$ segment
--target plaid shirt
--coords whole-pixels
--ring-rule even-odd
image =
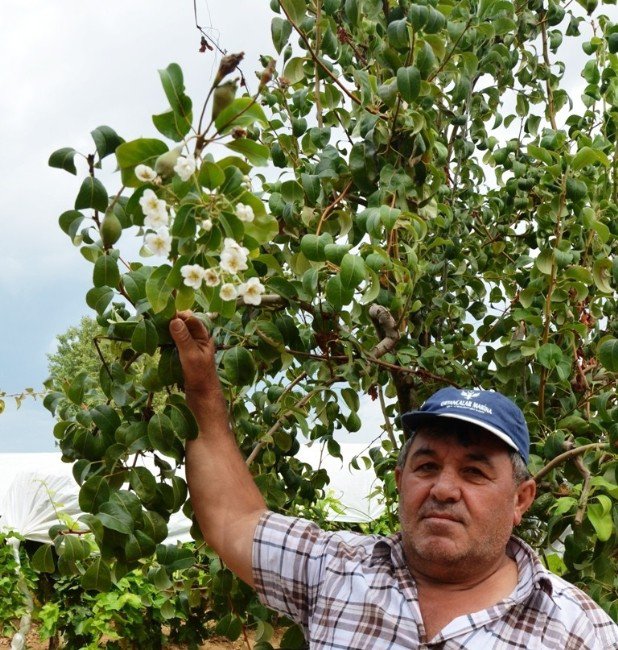
[[[599,606],[580,590],[546,570],[529,546],[514,537],[509,541],[508,552],[517,563],[519,574],[518,585],[512,594],[488,609],[453,619],[431,641],[426,641],[415,584],[405,562],[400,533],[384,538],[346,532],[326,533],[310,521],[265,512],[257,526],[253,546],[253,571],[257,591],[264,604],[290,617],[302,626],[312,649],[361,650],[376,649],[491,650],[519,648],[529,650],[618,650],[618,627]]]

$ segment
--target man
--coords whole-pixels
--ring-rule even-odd
[[[403,416],[404,425],[412,434],[401,453],[395,474],[400,497],[401,532],[385,538],[343,532],[327,534],[311,522],[268,512],[229,428],[227,412],[214,361],[214,345],[202,323],[189,313],[182,313],[169,325],[183,366],[187,402],[198,422],[199,437],[187,444],[187,474],[192,504],[205,539],[240,578],[256,588],[262,602],[301,623],[311,648],[346,649],[438,648],[442,650],[515,648],[567,650],[617,650],[618,626],[584,593],[544,569],[533,550],[510,535],[535,497],[535,484],[526,471],[530,438],[522,413],[510,400],[493,391],[442,389],[417,411]]]

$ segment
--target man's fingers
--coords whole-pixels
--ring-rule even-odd
[[[208,342],[210,336],[208,331],[203,322],[196,317],[193,312],[186,310],[188,311],[182,311],[177,313],[176,318],[172,322],[177,319],[181,321],[186,327],[191,337],[198,342]],[[178,331],[180,331],[180,327],[178,327]]]
[[[192,337],[184,321],[180,318],[174,318],[170,323],[169,328],[171,336],[179,348],[184,346],[191,341]]]

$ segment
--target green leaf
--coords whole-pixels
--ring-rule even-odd
[[[298,24],[304,17],[306,12],[306,4],[304,0],[279,0],[280,5],[292,21]]]
[[[182,367],[180,363],[179,357],[176,347],[166,348],[162,350],[157,370],[160,381],[166,386],[175,384],[182,385],[183,379]]]
[[[73,535],[69,534],[56,539],[56,547],[59,557],[70,563],[79,562],[87,558],[90,553],[90,547],[88,542]]]
[[[402,97],[406,102],[411,103],[418,97],[420,90],[421,76],[419,69],[415,66],[410,66],[406,67],[400,68],[397,71],[397,88]]]
[[[267,281],[267,287],[278,295],[290,300],[297,298],[297,291],[295,285],[279,276],[274,276]]]
[[[609,339],[602,342],[598,349],[597,355],[600,362],[609,372],[618,372],[618,339]]]
[[[172,423],[169,417],[161,413],[157,413],[152,416],[148,424],[148,437],[154,449],[164,454],[166,454],[172,450],[174,445],[175,436]]]
[[[172,294],[173,288],[167,281],[172,270],[169,265],[165,264],[155,269],[146,282],[146,296],[155,314],[164,310]]]
[[[175,114],[186,121],[191,125],[192,117],[192,103],[189,97],[185,93],[183,74],[179,65],[175,63],[170,63],[167,68],[158,70],[164,91],[172,109]]]
[[[91,131],[91,135],[94,141],[99,158],[101,160],[107,156],[115,152],[116,148],[124,142],[124,139],[117,134],[111,127],[102,125]]]
[[[326,284],[326,297],[335,310],[340,310],[343,306],[348,304],[352,301],[354,293],[352,289],[347,289],[342,286],[341,278],[338,274],[334,276],[330,277]]]
[[[168,146],[163,142],[159,140],[142,138],[121,144],[116,150],[116,155],[118,166],[121,170],[122,182],[129,187],[136,187],[143,184],[135,177],[134,168],[139,164],[145,164],[153,168],[157,157],[169,150]]]
[[[107,254],[101,256],[95,261],[93,272],[93,281],[94,287],[108,287],[115,288],[118,286],[120,279],[120,275],[117,262],[111,255]]]
[[[191,129],[191,121],[180,115],[172,110],[152,116],[152,120],[155,127],[162,135],[176,142],[181,142]]]
[[[302,650],[306,645],[302,629],[298,623],[289,627],[286,631],[281,641],[281,647],[291,650]]]
[[[236,614],[228,613],[219,620],[215,628],[216,633],[226,637],[232,641],[238,639],[242,631],[242,621]]]
[[[53,573],[55,570],[55,566],[52,547],[52,544],[42,544],[35,552],[30,561],[31,566],[36,572]]]
[[[101,505],[99,512],[96,517],[102,524],[106,528],[124,534],[130,534],[134,526],[134,520],[127,510],[117,503],[112,501],[109,501]]]
[[[156,352],[159,342],[159,340],[156,327],[150,319],[144,319],[139,322],[134,331],[131,341],[131,345],[134,350],[139,353],[145,353],[152,356]]]
[[[599,258],[593,264],[592,272],[595,284],[600,291],[604,293],[611,294],[613,290],[611,285],[612,273],[612,262],[607,258]]]
[[[206,188],[212,190],[222,185],[225,180],[225,172],[217,164],[206,160],[202,165],[199,171],[198,180],[201,185]]]
[[[242,138],[240,139],[236,139],[226,143],[226,147],[246,157],[253,166],[267,166],[270,155],[270,151],[268,147],[264,145],[249,139]]]
[[[546,275],[550,275],[551,273],[554,260],[553,251],[551,250],[543,250],[538,256],[535,260],[535,265],[542,273]]]
[[[63,169],[74,175],[78,174],[77,172],[74,159],[77,152],[74,148],[67,147],[56,150],[52,153],[48,161],[48,166],[55,168]]]
[[[612,506],[612,502],[610,498],[604,495],[597,495],[595,498],[599,503],[589,503],[586,514],[588,519],[593,526],[600,542],[604,542],[609,540],[613,531]]]
[[[315,206],[318,201],[321,191],[321,178],[316,174],[311,174],[301,173],[301,183],[307,199],[307,204],[310,206]]]
[[[107,564],[101,557],[96,557],[81,578],[81,586],[87,590],[92,590],[104,593],[109,592],[112,586],[112,580],[110,568]]]
[[[271,24],[271,35],[273,43],[278,53],[280,53],[288,41],[292,31],[292,24],[287,20],[280,17],[273,17]]]
[[[366,272],[369,278],[369,285],[364,292],[362,297],[360,301],[363,305],[369,304],[375,301],[379,294],[381,289],[380,280],[379,274],[367,267]]]
[[[83,181],[75,201],[75,210],[87,208],[91,208],[105,213],[108,206],[108,194],[100,180],[94,177],[88,176]]]
[[[288,61],[284,69],[283,75],[292,85],[297,83],[304,79],[305,75],[304,67],[305,59],[298,57],[294,57]]]
[[[540,364],[547,369],[552,369],[558,366],[563,359],[563,353],[560,347],[552,343],[548,343],[539,347],[536,356]]]
[[[80,489],[78,499],[80,509],[85,512],[92,513],[96,513],[101,505],[109,500],[110,494],[110,488],[106,479],[100,476],[92,476],[84,482]]]
[[[124,548],[127,561],[136,561],[142,558],[149,557],[155,552],[156,544],[153,540],[140,530],[136,530],[128,539],[125,544]]]
[[[325,249],[327,245],[333,243],[333,237],[328,233],[323,233],[320,235],[310,234],[304,235],[301,241],[300,246],[302,252],[308,260],[315,261],[326,261],[326,253]]]
[[[344,257],[350,250],[350,245],[346,244],[327,244],[324,249],[325,255],[327,260],[333,264],[340,265]]]
[[[423,79],[427,79],[430,74],[438,64],[436,56],[429,42],[423,41],[421,47],[417,52],[415,62]]]
[[[105,311],[114,297],[114,292],[109,286],[102,286],[100,287],[94,287],[87,292],[86,297],[86,303],[100,315],[102,315]]]
[[[347,253],[343,258],[340,269],[340,277],[342,289],[345,291],[350,291],[356,288],[365,278],[365,270],[366,268],[364,260],[359,256]]]
[[[215,121],[215,126],[218,133],[224,133],[237,126],[243,127],[250,126],[257,122],[264,124],[268,123],[266,116],[261,106],[249,97],[242,97],[236,99],[228,106],[220,112]]]
[[[394,20],[389,23],[387,29],[387,35],[390,45],[397,50],[404,50],[409,48],[410,44],[407,19]]]
[[[143,520],[142,529],[145,534],[156,543],[159,543],[166,539],[168,532],[167,525],[163,517],[154,511],[146,511],[143,515]]]
[[[69,210],[61,214],[59,218],[59,224],[62,230],[73,240],[77,234],[79,228],[85,216],[80,212],[75,210]]]
[[[527,151],[529,155],[536,159],[541,161],[548,165],[552,165],[554,163],[554,159],[552,153],[548,150],[544,148],[534,145],[530,144],[527,147]]]
[[[81,406],[84,400],[84,396],[88,383],[88,379],[89,375],[85,370],[76,375],[72,380],[66,392],[68,398],[75,404]]]
[[[156,556],[158,563],[165,567],[168,572],[172,572],[189,568],[194,565],[195,560],[191,549],[172,545],[158,545],[156,551]]]
[[[230,384],[234,386],[252,385],[256,372],[256,366],[252,354],[244,347],[237,346],[233,348],[225,351],[223,355],[222,360],[225,376]]]
[[[117,428],[121,425],[120,417],[112,407],[106,404],[99,404],[90,410],[89,413],[93,421],[103,434],[109,437],[113,437]]]

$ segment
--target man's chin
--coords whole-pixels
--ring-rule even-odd
[[[415,540],[410,546],[416,556],[421,560],[447,566],[461,562],[466,556],[459,543],[446,533],[435,533],[423,535],[422,539]]]

